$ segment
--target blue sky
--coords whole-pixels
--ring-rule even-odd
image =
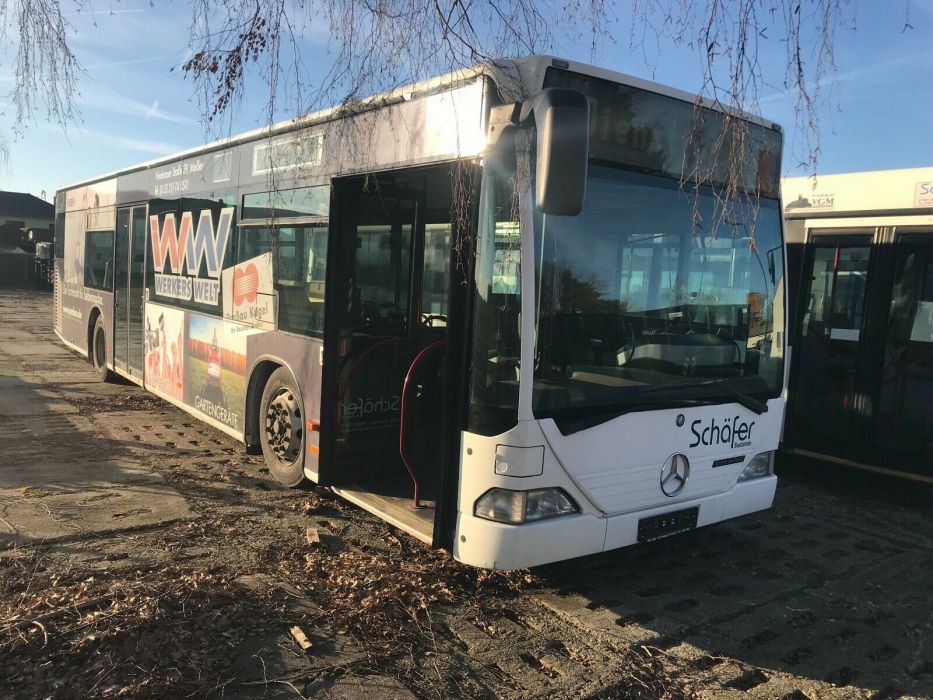
[[[147,0],[127,0],[95,14],[87,10],[69,17],[74,25],[73,49],[87,72],[80,80],[82,123],[63,130],[40,119],[17,139],[11,132],[11,114],[0,106],[0,134],[10,149],[10,163],[0,167],[0,189],[46,194],[49,200],[59,187],[203,143],[207,139],[193,86],[176,68],[189,56],[186,39],[190,20],[186,3],[162,3],[153,8]],[[914,29],[902,32],[907,0],[858,3],[855,29],[839,29],[836,38],[837,75],[832,85],[832,98],[820,106],[822,156],[817,172],[824,173],[933,165],[930,116],[933,112],[933,0],[910,0],[910,21]],[[630,2],[625,0],[615,6],[617,43],[603,45],[593,56],[586,41],[564,43],[554,48],[558,55],[601,65],[695,93],[701,78],[696,52],[690,48],[663,44],[643,51],[629,49]],[[801,159],[801,137],[796,131],[792,96],[783,93],[784,48],[773,31],[760,43],[766,86],[762,94],[760,113],[785,127],[787,136],[783,169],[784,175],[809,174],[797,166]],[[263,124],[265,87],[260,80],[250,80],[249,92],[233,124],[235,133]],[[12,89],[11,53],[0,53],[0,94]],[[305,37],[306,53],[325,50],[326,31]]]

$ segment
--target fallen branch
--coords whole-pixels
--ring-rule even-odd
[[[57,617],[69,612],[79,613],[89,608],[105,603],[112,605],[114,601],[112,596],[108,595],[93,598],[76,605],[71,605],[56,609],[42,614],[34,618],[13,618],[6,620],[1,623],[2,627],[0,633],[4,633],[23,626],[39,625],[44,630],[43,623],[52,621]]]

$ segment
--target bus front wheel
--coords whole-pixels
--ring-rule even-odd
[[[106,353],[106,343],[107,339],[102,317],[98,315],[92,337],[92,343],[89,354],[92,365],[100,381],[107,381],[111,379],[112,375],[111,371],[107,368]]]
[[[303,470],[304,454],[304,418],[299,391],[290,371],[281,366],[271,374],[262,394],[259,416],[260,440],[264,458],[274,478],[285,486],[292,487],[300,485],[305,479]]]

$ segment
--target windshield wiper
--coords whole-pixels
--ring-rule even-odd
[[[731,378],[721,378],[679,383],[656,385],[644,390],[644,393],[668,392],[677,390],[721,385],[727,394],[744,407],[759,415],[768,411],[767,404],[747,394],[741,392],[730,385]]]
[[[622,415],[637,411],[687,406],[705,406],[718,404],[721,402],[713,397],[694,398],[650,396],[643,393],[637,398],[633,398],[623,404],[574,407],[561,411],[556,411],[538,417],[549,417],[555,420],[563,433],[573,432],[597,425]]]

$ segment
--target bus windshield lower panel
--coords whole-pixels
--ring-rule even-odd
[[[783,375],[784,279],[779,201],[745,196],[725,214],[713,188],[683,188],[676,179],[593,165],[590,169],[585,206],[579,217],[535,216],[536,355],[533,407],[536,418],[552,417],[563,433],[574,432],[630,411],[706,403],[733,402],[737,394],[763,401],[781,394]]]

